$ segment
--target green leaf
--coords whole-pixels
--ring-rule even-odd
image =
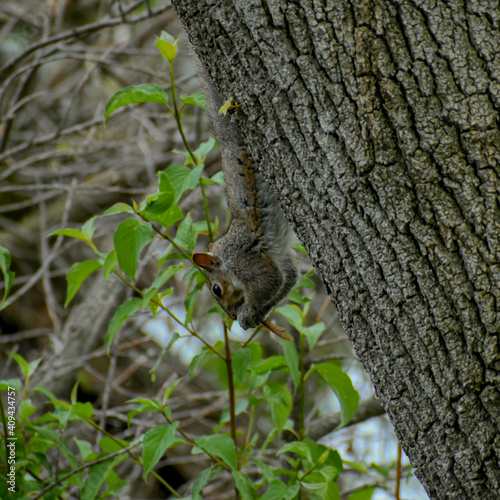
[[[336,365],[332,363],[323,363],[313,366],[308,373],[317,372],[323,378],[332,389],[337,397],[341,406],[341,421],[338,428],[345,426],[350,421],[358,406],[359,400],[359,395],[352,385],[352,381],[348,375]]]
[[[141,85],[125,87],[112,96],[106,105],[104,120],[105,122],[113,112],[122,107],[131,104],[150,102],[155,102],[167,105],[168,97],[164,90],[157,85],[147,84],[141,84]]]
[[[307,481],[303,481],[301,484],[307,489],[315,493],[318,496],[315,498],[320,498],[322,500],[340,500],[340,495],[338,489],[337,483],[335,482],[328,481],[320,471],[311,474],[307,476]]]
[[[371,500],[375,491],[376,487],[368,487],[359,490],[355,492],[348,497],[348,500]]]
[[[240,493],[242,500],[253,500],[257,499],[256,486],[252,480],[245,474],[240,471],[234,470],[232,472],[236,487]]]
[[[144,436],[142,457],[143,465],[143,477],[144,479],[162,457],[166,450],[179,444],[183,444],[185,440],[175,437],[175,431],[179,422],[175,422],[171,425],[159,425],[148,431]]]
[[[109,437],[104,437],[99,440],[99,445],[102,451],[109,454],[120,451],[129,446],[130,443],[124,440],[118,440],[118,443],[113,439]]]
[[[115,231],[114,238],[114,244],[117,255],[117,259],[121,269],[129,278],[135,281],[135,274],[137,267],[140,252],[143,247],[153,239],[152,228],[151,223],[136,221],[138,220],[129,219],[122,222]]]
[[[11,351],[10,355],[16,362],[18,365],[24,377],[28,377],[29,371],[29,363],[20,355],[16,353],[12,352]]]
[[[273,420],[278,430],[283,429],[290,414],[292,406],[292,396],[286,387],[280,384],[274,383],[269,383],[264,386],[264,394],[268,403],[271,407],[271,412]]]
[[[156,381],[156,371],[160,365],[165,355],[169,348],[168,346],[164,346],[161,351],[154,365],[149,371],[151,377],[151,381],[154,382]],[[177,332],[173,335],[175,336],[176,335],[180,336]]]
[[[42,361],[42,357],[38,359],[34,360],[29,363],[28,376],[28,378],[30,378],[36,370],[41,362]]]
[[[211,435],[201,436],[195,439],[196,445],[206,451],[212,456],[216,456],[222,459],[233,471],[237,470],[237,459],[234,441],[233,441],[231,437],[225,434],[213,434]]]
[[[106,346],[108,353],[112,341],[116,333],[125,320],[132,316],[134,312],[142,306],[142,298],[138,298],[136,297],[120,305],[116,310],[108,326],[108,329],[106,337]]]
[[[80,440],[73,436],[73,440],[76,444],[79,450],[82,461],[86,461],[88,456],[92,453],[92,446],[88,441]]]
[[[23,385],[21,380],[18,378],[14,378],[16,379],[8,379],[0,380],[0,390],[3,391],[9,390],[9,388],[12,388],[18,391],[22,388]]]
[[[71,415],[74,415],[80,417],[85,420],[85,419],[89,419],[92,417],[93,413],[93,407],[91,403],[89,402],[81,403],[83,402],[77,402],[71,406]]]
[[[83,262],[73,264],[68,273],[66,278],[68,287],[67,288],[67,294],[64,306],[66,307],[72,299],[82,284],[88,276],[104,265],[96,260],[88,260]]]
[[[251,368],[255,373],[261,374],[272,371],[279,370],[285,368],[289,368],[286,361],[285,356],[275,355],[267,358],[263,360],[260,360],[252,365]]]
[[[149,403],[142,402],[134,409],[129,412],[127,418],[127,426],[130,427],[131,422],[133,418],[136,414],[151,411],[162,411],[161,407],[153,402]],[[129,402],[135,402],[143,398],[137,398]]]
[[[180,377],[172,382],[166,389],[164,393],[162,402],[164,406],[166,403],[173,391],[176,387],[183,379],[183,377]]]
[[[297,350],[295,344],[292,342],[284,341],[282,340],[281,342],[287,364],[290,370],[290,372],[294,385],[295,392],[300,384],[301,378],[301,374],[299,368],[299,360]]]
[[[175,332],[171,337],[166,347],[167,350],[171,348],[172,346],[181,336],[178,332]]]
[[[150,220],[156,221],[160,217],[171,207],[174,200],[174,193],[172,189],[170,192],[161,192],[150,195],[144,202],[144,208],[141,203],[141,215],[146,218]]]
[[[166,282],[175,274],[184,267],[181,263],[177,265],[172,265],[163,270],[157,277],[153,282],[151,286],[143,291],[143,307],[146,307],[151,299]]]
[[[269,486],[267,490],[260,500],[286,500],[290,499],[295,498],[300,488],[300,484],[297,482],[290,487],[278,480],[273,480],[269,482]]]
[[[200,145],[194,152],[197,158],[198,158],[203,162],[208,153],[216,146],[216,142],[215,138],[211,137],[209,137],[209,139],[205,142]]]
[[[44,426],[40,426],[36,425],[26,424],[26,428],[31,431],[32,431],[33,435],[37,433],[44,437],[47,440],[53,444],[58,444],[60,439],[59,433],[55,431]]]
[[[384,466],[380,466],[372,462],[370,466],[370,468],[371,468],[383,476],[383,477],[388,478],[391,470],[393,469],[394,465],[394,460],[391,464]]]
[[[164,31],[162,31],[160,39],[155,42],[156,47],[161,51],[162,57],[170,62],[174,60],[177,54],[177,48],[178,40],[174,40],[174,38],[170,35]]]
[[[32,403],[30,399],[25,399],[27,400],[23,400],[19,406],[18,413],[19,417],[21,420],[25,420],[34,413],[37,409]]]
[[[103,272],[104,278],[107,282],[111,281],[109,279],[109,275],[115,271],[117,263],[117,256],[115,248],[108,253],[108,254],[105,259],[103,266]]]
[[[197,233],[192,220],[190,213],[189,212],[179,225],[176,235],[175,240],[178,245],[190,252],[194,250],[196,243],[197,237]]]
[[[215,470],[210,468],[206,468],[200,473],[195,480],[191,489],[190,496],[190,500],[202,500],[202,495],[203,487],[210,481],[211,477],[215,474]]]
[[[71,468],[75,468],[78,466],[78,462],[75,456],[71,451],[66,440],[62,439],[59,446],[59,450],[61,451],[63,455],[68,461],[71,467]]]
[[[191,379],[193,377],[194,371],[197,366],[202,359],[205,355],[206,354],[206,350],[202,350],[202,351],[194,356],[191,361],[190,364],[188,372]]]
[[[304,313],[295,305],[290,304],[283,307],[278,307],[275,311],[281,314],[303,335],[307,338],[310,349],[312,349],[323,332],[325,328],[325,324],[322,322],[316,324],[309,327],[304,326]]]
[[[186,97],[180,97],[180,100],[183,104],[188,105],[194,105],[206,109],[206,97],[204,93],[205,92],[197,91],[190,96]]]
[[[249,348],[243,348],[245,349],[240,349],[235,352],[232,357],[232,364],[234,376],[236,381],[242,384],[247,374],[247,370],[250,364],[251,358],[251,353]]]
[[[177,188],[176,186],[171,180],[167,173],[166,173],[168,169],[173,167],[168,167],[168,168],[164,170],[157,173],[158,177],[158,191],[161,192],[172,192],[172,190],[175,194],[177,192]]]
[[[279,453],[288,452],[296,453],[306,461],[308,469],[313,467],[319,470],[325,469],[330,481],[335,481],[343,469],[342,459],[337,451],[306,438],[304,441],[291,443],[282,447]]]
[[[184,150],[173,149],[172,152],[184,156],[185,159],[184,166],[187,166],[192,164],[194,165],[198,164],[199,160],[193,153],[193,157],[188,151]]]
[[[85,236],[88,241],[90,242],[95,230],[95,220],[98,216],[93,216],[82,225],[82,232]]]
[[[284,453],[294,453],[303,459],[307,460],[308,464],[313,464],[313,461],[310,448],[305,442],[297,441],[295,442],[289,443],[282,446],[280,450],[278,451],[277,455]]]
[[[299,288],[303,287],[307,288],[312,289],[315,287],[314,283],[310,277],[310,276],[314,275],[315,271],[314,269],[309,270],[306,274],[302,275],[297,283],[294,288]],[[294,247],[302,251],[307,254],[307,253],[303,247],[299,244],[298,244]]]
[[[305,335],[308,341],[309,349],[313,349],[316,343],[324,331],[326,326],[322,321],[316,324],[309,327],[302,327],[299,331]]]
[[[126,457],[119,456],[114,458],[97,464],[90,467],[89,475],[82,487],[81,492],[80,500],[94,500],[97,496],[101,487],[109,473],[111,472],[114,466]]]
[[[116,214],[121,213],[126,213],[133,214],[135,213],[133,208],[127,204],[120,202],[115,204],[104,212],[102,216],[107,216]]]
[[[95,271],[103,266],[103,264],[94,260],[89,260],[82,262],[73,264],[70,269],[66,277],[68,286],[66,299],[64,307],[66,307],[72,299],[86,278]]]
[[[48,397],[51,402],[53,402],[57,400],[56,396],[46,387],[44,386],[40,386],[40,385],[35,387],[34,392],[39,392],[43,394],[47,397]]]
[[[70,414],[70,410],[65,408],[57,407],[53,413],[52,414],[57,420],[59,423],[59,428],[61,429],[65,429],[69,420]]]
[[[88,242],[88,239],[86,235],[81,231],[77,229],[71,228],[65,228],[67,229],[62,229],[52,232],[49,236],[61,235],[69,237],[78,239],[82,241]]]
[[[220,171],[215,174],[209,179],[203,178],[203,183],[206,185],[211,184],[215,184],[219,185],[224,186],[225,184],[223,173],[224,172]]]
[[[175,193],[175,201],[177,202],[184,192],[194,189],[198,186],[200,177],[205,165],[202,164],[195,168],[190,168],[184,165],[174,165],[170,166],[159,174],[160,180],[160,186],[168,180],[170,182]]]
[[[235,414],[236,416],[242,413],[247,410],[248,404],[248,400],[241,400],[235,403]],[[227,407],[222,411],[219,423],[226,423],[230,421],[230,411],[229,407]]]
[[[303,320],[302,311],[295,305],[290,304],[285,306],[277,308],[276,311],[284,316],[290,323],[294,327],[298,330],[303,326]]]
[[[187,295],[184,303],[186,311],[186,316],[185,320],[186,324],[190,324],[192,321],[194,312],[194,308],[196,301],[196,299],[200,291],[203,287],[203,282],[196,285]]]
[[[182,220],[184,216],[182,211],[176,203],[172,203],[171,207],[167,211],[162,214],[155,217],[152,220],[161,224],[167,229],[180,220]]]

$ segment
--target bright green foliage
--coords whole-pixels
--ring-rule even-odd
[[[87,277],[95,271],[103,266],[101,262],[93,260],[89,260],[82,262],[73,264],[70,269],[67,275],[67,283],[68,285],[65,306],[67,306],[78,290]]]
[[[311,371],[308,373],[317,372],[326,381],[336,395],[341,406],[341,421],[339,428],[343,427],[345,425],[350,421],[358,406],[359,400],[359,396],[356,390],[353,388],[351,380],[348,375],[344,372],[334,363],[322,363],[312,367]]]
[[[106,344],[108,352],[109,348],[114,337],[119,328],[125,321],[127,319],[132,316],[135,311],[142,307],[143,301],[141,298],[134,298],[120,305],[115,312],[108,326],[108,329],[106,337]]]
[[[195,441],[197,446],[202,450],[208,453],[209,455],[221,458],[233,471],[237,469],[237,457],[234,443],[230,436],[223,434],[214,434],[199,437]],[[194,452],[198,452],[195,447]]]
[[[376,487],[368,487],[357,491],[351,495],[349,496],[348,500],[371,500],[375,491]]]
[[[161,34],[161,38],[155,43],[156,47],[161,51],[162,57],[170,62],[173,61],[177,54],[177,46],[178,40],[174,40],[174,38],[170,35],[164,31]]]
[[[178,422],[176,422],[170,426],[160,425],[155,427],[147,432],[144,437],[142,458],[143,464],[143,477],[145,478],[147,475],[158,462],[168,448],[184,443],[184,439],[180,439],[175,436],[175,431],[178,425]]]
[[[203,164],[195,168],[190,168],[184,165],[173,165],[159,173],[160,181],[160,186],[169,180],[175,193],[175,201],[176,203],[187,190],[192,190],[198,187],[201,175],[204,168]]]
[[[198,106],[202,108],[206,108],[206,97],[204,93],[200,91],[196,91],[198,92],[195,92],[190,96],[183,98],[181,95],[180,100],[184,105],[193,105]]]
[[[108,102],[105,109],[105,122],[113,112],[122,107],[131,104],[150,102],[160,103],[166,105],[168,102],[168,96],[162,88],[156,85],[145,84],[127,87],[117,92]]]
[[[119,457],[99,463],[90,467],[89,471],[89,475],[82,488],[81,489],[81,500],[92,500],[96,498],[101,487],[115,466],[121,461],[125,459],[125,457],[119,456]]]
[[[118,264],[127,277],[135,281],[135,275],[141,250],[146,245],[151,241],[153,237],[151,224],[147,222],[142,222],[132,219],[127,219],[118,226],[114,235],[114,244],[116,252]]]
[[[271,407],[272,417],[277,430],[281,430],[284,428],[292,408],[292,397],[288,389],[283,385],[275,383],[269,383],[264,386],[264,395],[268,403]]]
[[[5,283],[4,288],[3,298],[0,302],[0,310],[6,306],[6,299],[12,286],[14,278],[14,272],[10,270],[11,257],[8,250],[2,246],[0,246],[0,269],[2,273],[4,282]]]

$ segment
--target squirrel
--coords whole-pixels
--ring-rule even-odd
[[[209,245],[209,253],[193,253],[193,262],[204,270],[211,291],[215,299],[232,320],[237,320],[242,329],[255,328],[264,322],[267,327],[282,337],[279,332],[264,320],[267,315],[292,289],[298,279],[297,258],[293,249],[293,233],[278,203],[261,173],[256,170],[232,116],[220,114],[223,102],[206,70],[200,62],[200,72],[205,88],[208,109],[216,137],[221,145],[222,155],[222,168],[231,220],[227,233]]]

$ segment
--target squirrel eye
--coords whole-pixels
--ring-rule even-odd
[[[216,284],[213,285],[212,290],[213,293],[216,297],[221,298],[222,296],[222,289],[220,285],[216,283]]]

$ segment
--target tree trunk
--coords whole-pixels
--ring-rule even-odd
[[[431,499],[500,499],[500,265],[500,219],[498,197],[500,189],[500,10],[498,1],[380,0],[173,0],[191,42],[223,94],[242,104],[236,118],[255,162],[268,177],[294,229],[308,252],[339,312],[342,322],[390,417],[402,445]]]

